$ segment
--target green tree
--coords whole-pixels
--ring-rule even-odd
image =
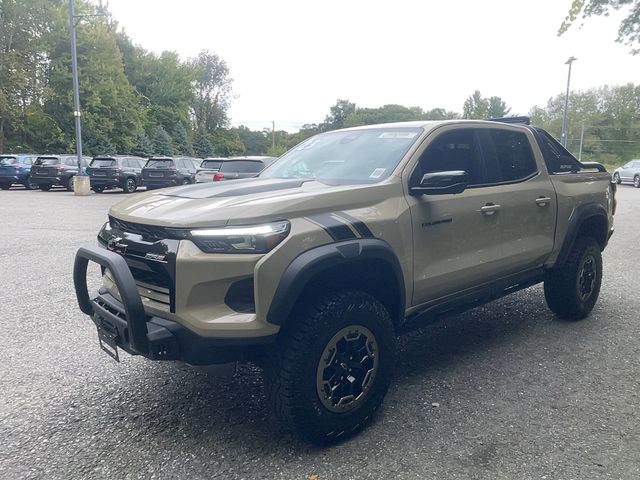
[[[53,2],[45,0],[1,0],[0,5],[0,153],[4,152],[6,136],[10,131],[14,138],[14,143],[28,142],[22,130],[27,110],[33,113],[40,106],[46,84],[47,64],[47,52],[49,48],[49,34],[56,14]]]
[[[620,24],[616,41],[632,46],[640,44],[640,0],[573,0],[567,16],[559,29],[558,35],[565,33],[577,19],[580,15],[583,19],[594,16],[608,16],[611,11],[625,9],[627,10],[627,15]],[[632,48],[631,52],[633,55],[640,53],[640,48]]]
[[[108,148],[119,152],[128,151],[133,147],[137,135],[142,129],[146,121],[146,113],[138,95],[125,76],[121,53],[117,46],[114,32],[105,19],[99,19],[89,23],[79,23],[77,31],[77,45],[79,72],[80,102],[81,102],[83,138],[88,154],[97,153]],[[45,112],[54,119],[72,144],[74,136],[73,110],[68,26],[60,16],[63,26],[56,29],[50,63],[49,94],[44,106]],[[93,7],[85,4],[85,8]]]
[[[145,131],[141,131],[137,136],[134,146],[131,150],[131,154],[134,155],[146,158],[150,157],[154,152],[154,144],[148,136]]]
[[[210,137],[216,155],[226,157],[234,156],[244,154],[245,148],[237,133],[229,130],[217,129]]]
[[[340,99],[330,108],[330,112],[325,119],[326,128],[330,130],[335,129],[343,128],[347,119],[350,114],[355,112],[356,108],[356,104],[352,103],[347,100]]]
[[[207,157],[215,156],[214,147],[212,142],[208,133],[207,133],[202,130],[198,130],[195,135],[194,145],[194,149],[197,156],[202,158]]]
[[[155,155],[166,156],[173,156],[174,154],[171,138],[165,129],[160,125],[158,125],[155,130],[153,138],[153,147]]]
[[[178,123],[173,130],[173,137],[176,154],[192,156],[194,153],[193,146],[187,132],[187,130],[183,123]]]
[[[253,131],[245,126],[241,126],[230,129],[231,131],[236,133],[245,147],[245,153],[248,155],[265,155],[271,145],[269,135],[263,131]]]
[[[491,96],[488,101],[488,118],[501,118],[507,116],[511,110],[501,98],[496,96]]]
[[[195,90],[195,96],[192,106],[193,117],[196,129],[212,132],[217,129],[226,126],[228,120],[226,113],[230,103],[232,80],[229,76],[229,70],[225,62],[217,54],[206,51],[201,51],[198,56],[190,61],[190,65],[195,74],[194,86]]]
[[[489,109],[489,103],[487,99],[483,98],[479,90],[477,90],[464,102],[463,111],[463,118],[468,119],[484,119],[488,117]]]

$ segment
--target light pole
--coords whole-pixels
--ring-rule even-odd
[[[564,64],[569,65],[568,72],[567,82],[567,86],[564,105],[563,123],[562,130],[562,145],[566,148],[567,144],[568,128],[568,113],[569,97],[570,87],[571,71],[572,63],[578,59],[572,55]]]
[[[77,151],[78,175],[84,175],[82,168],[82,145],[80,104],[79,95],[79,88],[77,62],[76,33],[75,26],[76,28],[74,5],[74,0],[68,0],[68,8],[70,31],[71,50],[72,62],[73,98],[74,96],[74,109],[73,113],[75,122],[76,150]]]

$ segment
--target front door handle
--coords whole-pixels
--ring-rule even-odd
[[[481,206],[480,212],[486,215],[492,215],[501,208],[501,205],[490,203],[489,203],[482,207]]]
[[[535,201],[537,205],[542,207],[545,206],[551,202],[551,198],[549,197],[538,197]]]

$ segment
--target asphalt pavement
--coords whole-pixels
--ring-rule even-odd
[[[71,277],[74,252],[81,245],[93,242],[111,204],[128,196],[114,191],[80,198],[63,191],[0,190],[0,479],[308,479],[316,475],[318,479],[639,479],[640,471],[640,276],[637,267],[640,256],[640,189],[620,187],[616,231],[604,255],[605,275],[599,302],[590,318],[578,323],[558,321],[546,307],[540,285],[430,326],[401,340],[393,385],[375,422],[358,436],[332,448],[316,448],[300,442],[272,420],[264,399],[261,370],[244,364],[235,376],[219,377],[173,363],[156,363],[124,354],[119,365],[99,349],[94,325],[77,308]]]

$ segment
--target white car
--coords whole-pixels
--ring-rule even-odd
[[[625,183],[632,183],[636,188],[640,188],[640,159],[635,159],[622,166],[616,169],[613,174],[613,181],[618,184]]]
[[[223,162],[228,159],[224,158],[205,158],[201,163],[200,167],[197,169],[195,179],[196,177],[196,183],[203,183],[212,182],[214,174],[218,172]]]

